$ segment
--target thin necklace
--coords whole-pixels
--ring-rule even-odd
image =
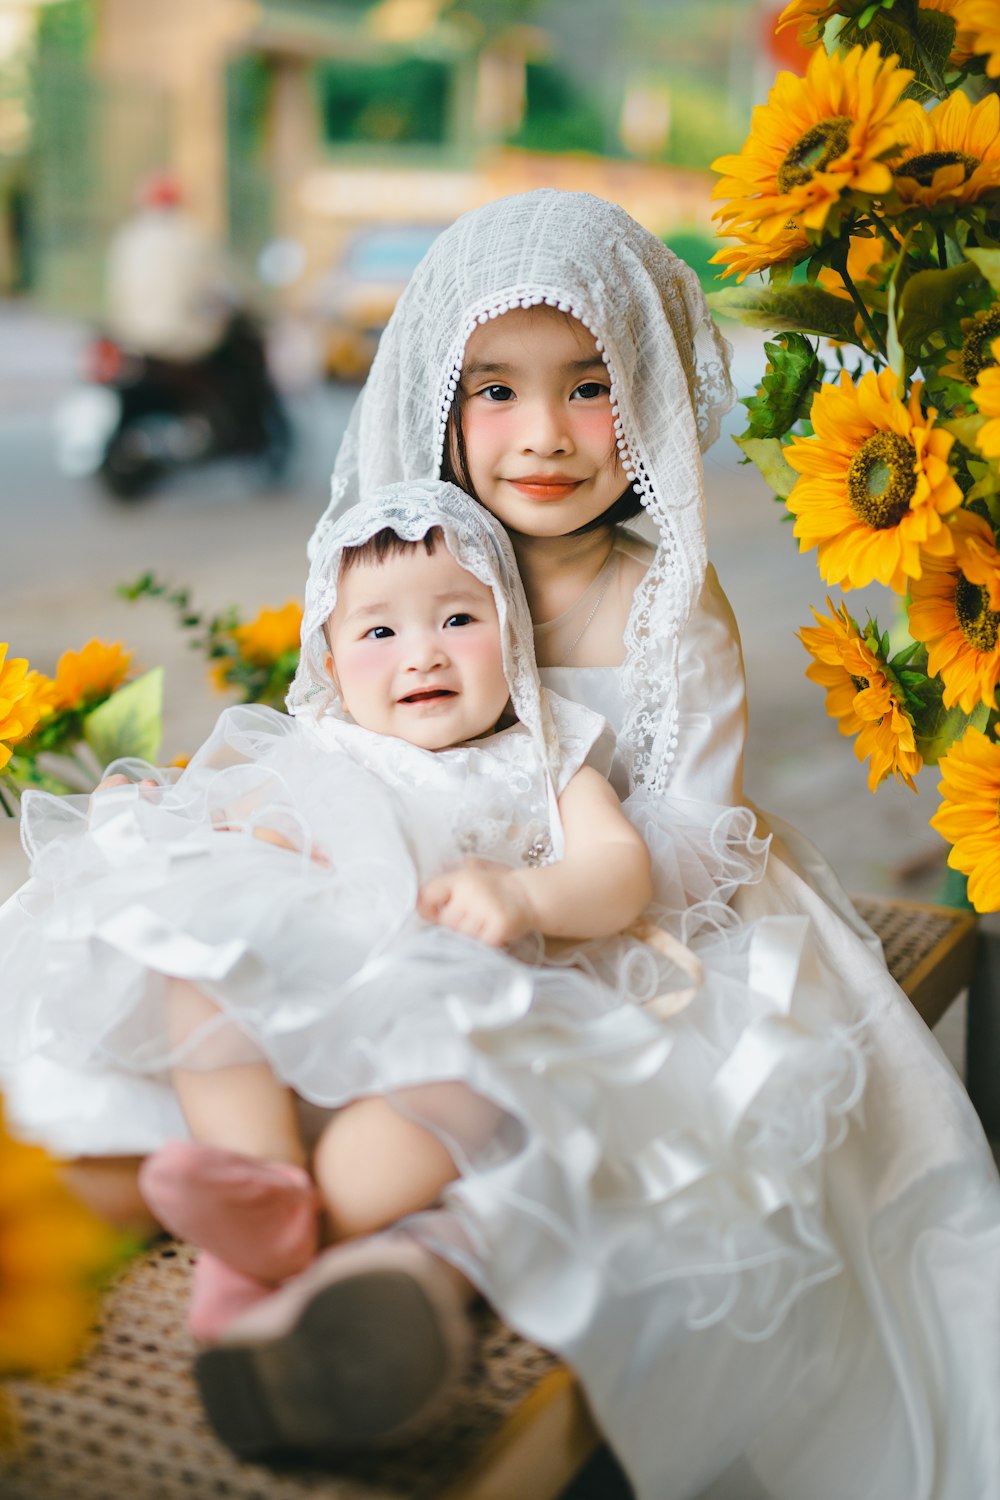
[[[617,551],[613,548],[603,569],[607,571],[607,576],[601,589],[594,603],[581,628],[559,661],[554,664],[557,669],[564,666],[579,644],[596,615],[608,591],[616,570],[610,565],[617,557]]]

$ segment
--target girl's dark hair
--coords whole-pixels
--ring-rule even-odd
[[[456,485],[481,503],[481,499],[476,492],[471,479],[462,421],[462,394],[460,386],[455,392],[447,423],[441,478]],[[640,514],[643,508],[639,495],[630,482],[622,493],[604,512],[568,534],[575,537],[624,522]]]
[[[444,537],[440,527],[434,526],[420,539],[411,540],[402,538],[390,527],[386,527],[374,534],[364,542],[354,546],[348,546],[343,549],[341,560],[341,574],[360,564],[382,564],[388,557],[410,553],[423,545],[427,555],[431,555]]]

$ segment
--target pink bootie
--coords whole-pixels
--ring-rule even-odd
[[[318,1252],[319,1200],[315,1186],[305,1170],[290,1164],[266,1161],[195,1142],[172,1142],[146,1160],[139,1173],[140,1191],[161,1224],[177,1237],[190,1241],[234,1271],[261,1282],[278,1283],[304,1269]]]

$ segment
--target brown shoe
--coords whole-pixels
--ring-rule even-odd
[[[195,1372],[206,1414],[219,1438],[241,1458],[256,1458],[288,1451],[321,1457],[398,1445],[410,1439],[442,1413],[470,1355],[471,1337],[464,1299],[447,1265],[403,1233],[395,1232],[336,1246],[274,1293],[229,1324],[218,1342],[197,1355]]]

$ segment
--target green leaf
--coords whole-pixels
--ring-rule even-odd
[[[793,285],[786,288],[766,288],[730,287],[708,294],[708,301],[714,311],[730,316],[749,327],[774,330],[816,334],[846,342],[855,342],[855,311],[851,302],[814,285]]]
[[[163,684],[164,673],[162,668],[155,668],[133,682],[119,689],[84,718],[83,735],[103,767],[118,757],[132,756],[153,762],[158,754],[162,732]]]
[[[968,469],[974,483],[965,496],[965,505],[969,507],[974,501],[981,500],[988,501],[1000,492],[1000,469],[989,463],[973,461],[969,461]]]
[[[799,476],[785,460],[782,444],[775,438],[762,439],[749,437],[735,437],[734,441],[754,464],[775,493],[783,499],[787,498]]]
[[[757,393],[743,400],[749,412],[749,425],[743,436],[757,438],[781,438],[810,409],[813,393],[821,384],[822,367],[812,344],[800,333],[787,333],[764,345],[768,366]]]
[[[934,765],[963,734],[968,726],[982,730],[986,729],[990,711],[987,705],[979,704],[969,716],[956,706],[946,710],[939,699],[922,718],[916,738],[916,746],[925,764]]]
[[[956,26],[953,18],[941,12],[922,7],[916,8],[915,20],[893,16],[882,6],[863,27],[859,17],[846,23],[839,36],[839,45],[843,49],[856,45],[868,46],[876,42],[885,56],[894,53],[900,58],[900,65],[914,71],[915,79],[906,92],[907,96],[922,99],[941,92],[955,40]]]
[[[1000,249],[986,249],[967,247],[966,252],[967,257],[976,267],[988,283],[995,294],[1000,295]]]
[[[964,447],[974,452],[976,448],[976,438],[987,419],[979,414],[960,417],[955,417],[940,421],[937,425],[943,427],[945,431],[950,432]]]
[[[980,275],[976,266],[967,261],[946,269],[929,269],[916,272],[905,281],[900,294],[893,302],[900,343],[912,360],[917,361],[926,340],[954,316],[954,305],[962,289]]]

